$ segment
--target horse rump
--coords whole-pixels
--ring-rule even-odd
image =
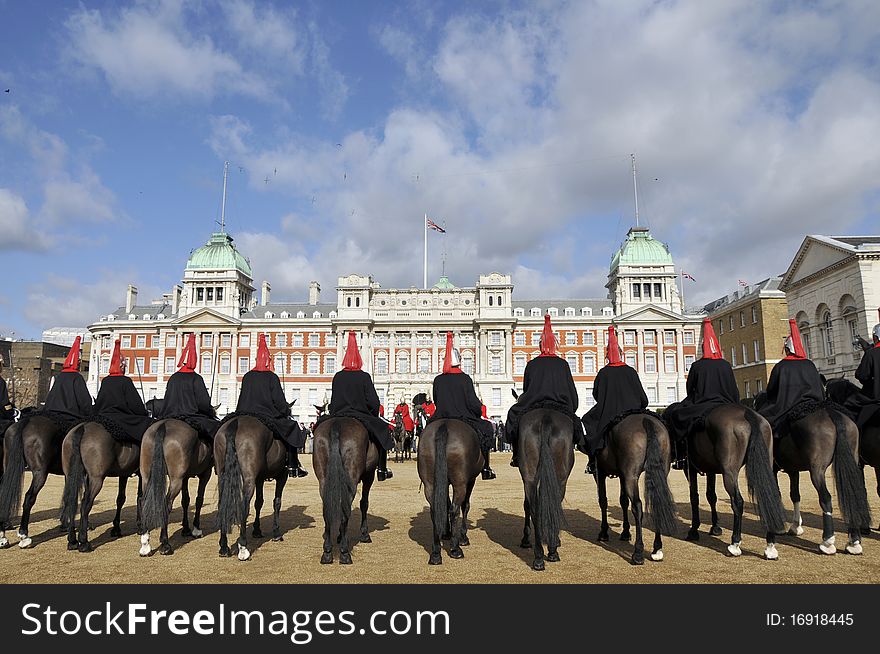
[[[85,422],[77,426],[69,435],[71,439],[70,444],[70,450],[62,496],[61,520],[62,524],[74,525],[79,499],[85,482],[85,471],[81,454],[81,444],[86,428]]]
[[[224,431],[225,441],[225,453],[223,469],[219,476],[218,483],[219,496],[217,522],[221,534],[229,533],[233,526],[241,524],[242,519],[244,498],[242,473],[236,449],[236,437],[238,429],[239,419],[237,418],[228,422]]]

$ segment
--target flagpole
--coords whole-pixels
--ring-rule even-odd
[[[686,311],[684,286],[683,281],[683,270],[680,270],[680,284],[682,304],[682,315],[685,315]]]
[[[427,215],[425,212],[424,219],[424,258],[423,281],[423,289],[427,290]]]

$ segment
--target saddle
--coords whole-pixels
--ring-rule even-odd
[[[280,440],[284,441],[284,436],[279,432],[276,424],[269,418],[263,415],[255,413],[242,411],[238,411],[227,415],[220,423],[220,426],[235,418],[246,416],[256,419],[271,432],[274,439]]]
[[[829,409],[850,417],[850,413],[842,406],[833,400],[827,399],[822,401],[810,400],[804,400],[798,403],[787,412],[783,421],[780,427],[785,433],[789,433],[792,424],[822,409]]]
[[[86,422],[93,422],[101,425],[112,437],[115,441],[124,444],[135,444],[139,445],[141,444],[126,433],[118,423],[105,416],[92,415]]]
[[[207,445],[213,445],[213,437],[203,429],[200,423],[191,416],[186,416],[178,415],[176,416],[170,416],[161,419],[166,420],[172,419],[183,422],[193,429],[197,434],[200,440],[204,441]]]

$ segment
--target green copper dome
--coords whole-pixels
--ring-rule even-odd
[[[668,248],[665,244],[654,239],[646,227],[635,227],[630,229],[625,240],[618,251],[613,255],[610,266],[612,271],[620,265],[659,265],[674,264]]]
[[[227,233],[213,233],[206,245],[196,249],[191,254],[187,262],[186,270],[195,270],[212,269],[227,270],[236,269],[252,279],[252,271],[249,261],[233,246],[233,240]]]
[[[443,275],[437,283],[432,287],[441,290],[451,290],[455,288],[455,287],[449,280],[447,276]]]

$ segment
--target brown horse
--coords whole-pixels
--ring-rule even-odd
[[[47,481],[49,474],[63,475],[61,463],[61,442],[63,435],[61,429],[55,422],[44,416],[35,415],[26,418],[10,426],[6,431],[3,445],[4,453],[4,469],[0,489],[0,549],[10,546],[4,531],[11,528],[21,506],[21,518],[18,529],[19,547],[23,549],[31,546],[32,540],[28,534],[30,515],[39,493]],[[30,486],[21,505],[22,482],[26,466],[30,468],[32,475]]]
[[[401,412],[395,412],[394,417],[394,427],[392,431],[392,436],[395,443],[395,451],[394,462],[398,463],[403,460],[411,460],[411,454],[412,432],[406,430],[404,424]]]
[[[476,479],[483,467],[484,461],[474,429],[461,420],[443,419],[431,423],[422,431],[417,459],[419,476],[424,486],[425,496],[430,505],[433,527],[432,550],[428,562],[431,566],[441,564],[441,538],[448,533],[451,538],[450,558],[458,559],[465,557],[461,547],[469,545],[467,534],[467,518],[470,506],[470,498]],[[449,490],[452,485],[452,498],[450,503]],[[461,515],[459,524],[459,510]]]
[[[117,509],[110,535],[116,537],[121,536],[120,516],[125,500],[125,490],[128,477],[137,472],[140,450],[138,443],[123,443],[116,440],[99,422],[85,422],[73,428],[65,437],[62,444],[62,465],[65,476],[62,504],[62,523],[68,525],[68,550],[93,551],[88,539],[90,512],[107,476],[118,476],[120,484],[117,499]],[[76,512],[78,505],[81,509],[78,537],[76,526]]]
[[[573,426],[569,416],[551,409],[538,408],[530,410],[520,419],[518,436],[519,468],[524,487],[524,506],[525,522],[521,544],[523,548],[533,547],[534,553],[533,569],[539,571],[545,569],[543,543],[548,547],[547,561],[554,562],[559,561],[560,530],[564,520],[562,504],[565,494],[567,481],[574,463],[573,444]],[[534,534],[533,545],[530,539],[530,518]]]
[[[777,439],[775,450],[778,465],[790,477],[790,494],[794,509],[790,534],[799,535],[803,532],[800,511],[799,472],[808,470],[812,482],[818,493],[823,516],[823,531],[820,551],[829,555],[836,553],[832,500],[825,481],[827,468],[833,465],[839,506],[849,533],[849,541],[844,549],[851,554],[862,554],[860,530],[870,527],[871,519],[863,475],[859,469],[856,455],[859,451],[859,432],[854,422],[833,407],[822,407],[790,423],[788,433]]]
[[[200,516],[207,484],[211,476],[213,463],[213,451],[211,446],[200,438],[196,430],[185,422],[175,419],[159,420],[149,427],[144,434],[140,453],[140,471],[143,487],[141,503],[141,556],[149,556],[151,552],[149,530],[161,528],[159,553],[165,555],[174,554],[168,536],[168,523],[174,500],[182,490],[183,527],[182,536],[197,538],[201,537]],[[193,477],[199,477],[193,524],[190,530],[188,515],[190,500],[188,489],[188,480]],[[166,494],[166,477],[171,481]]]
[[[282,493],[287,480],[285,444],[274,436],[271,430],[255,417],[243,415],[231,419],[219,427],[214,442],[214,460],[218,478],[219,494],[218,519],[220,534],[220,557],[230,557],[232,553],[227,541],[227,535],[235,525],[239,525],[238,560],[243,561],[250,559],[251,553],[247,547],[246,527],[251,500],[256,492],[255,517],[252,533],[253,538],[261,538],[260,511],[263,505],[263,485],[269,479],[275,479],[275,496],[273,502],[273,541],[282,541],[279,522]]]
[[[716,507],[715,476],[720,474],[725,488],[729,494],[733,511],[733,531],[728,551],[731,556],[741,556],[743,500],[739,487],[739,471],[745,466],[749,493],[756,504],[759,516],[766,533],[766,544],[764,555],[767,560],[778,560],[778,552],[775,545],[775,534],[784,531],[784,512],[778,487],[773,476],[772,430],[767,420],[753,410],[738,404],[726,404],[715,408],[707,414],[702,428],[692,431],[688,438],[688,463],[687,476],[689,480],[692,521],[686,540],[699,541],[699,500],[697,484],[698,472],[705,473],[707,478],[707,496],[712,510],[712,525],[710,534],[721,535]]]
[[[323,552],[320,562],[327,565],[333,562],[333,545],[338,542],[340,553],[340,564],[351,564],[352,560],[347,532],[352,503],[359,483],[363,484],[360,506],[361,515],[360,542],[371,543],[367,523],[370,491],[378,461],[378,448],[369,437],[367,430],[357,419],[344,417],[326,419],[315,428],[312,457],[314,470],[319,482],[319,489],[323,504],[324,532]]]
[[[645,471],[646,510],[653,520],[655,535],[651,560],[663,561],[662,535],[673,535],[677,525],[675,506],[668,484],[667,478],[670,467],[670,439],[665,425],[656,417],[646,414],[633,414],[625,417],[609,430],[606,447],[599,451],[597,458],[597,483],[602,520],[598,541],[608,541],[606,476],[618,476],[620,480],[620,501],[623,514],[623,530],[619,539],[630,541],[630,526],[627,513],[630,502],[636,529],[636,540],[631,560],[634,565],[644,564],[644,548],[642,530],[643,509],[639,491],[639,477]]]

